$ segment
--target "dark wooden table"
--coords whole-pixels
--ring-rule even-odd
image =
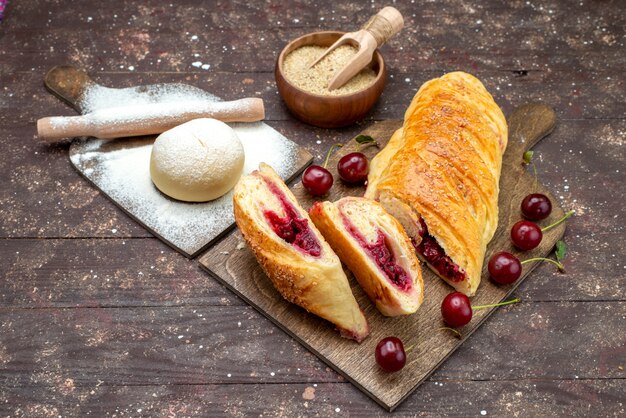
[[[621,1],[435,1],[398,1],[395,5],[406,17],[406,28],[382,48],[390,73],[385,93],[367,119],[349,128],[328,131],[301,124],[287,112],[275,90],[273,64],[280,49],[292,38],[321,29],[354,29],[385,3],[371,2],[218,2],[137,0],[120,2],[11,0],[0,26],[0,214],[0,416],[199,416],[203,415],[328,416],[387,415],[380,407],[200,269],[196,261],[183,258],[130,219],[77,174],[68,161],[68,145],[44,146],[36,139],[35,120],[43,116],[73,114],[72,110],[45,91],[41,80],[51,66],[68,63],[85,69],[100,83],[114,87],[183,80],[229,100],[253,95],[265,99],[268,124],[321,157],[332,143],[345,141],[376,120],[400,118],[421,83],[451,70],[466,70],[481,78],[506,113],[525,102],[540,100],[554,107],[560,120],[555,132],[535,148],[537,174],[576,215],[568,224],[566,274],[559,274],[550,264],[539,266],[517,292],[523,303],[500,309],[434,375],[398,408],[396,415],[457,416],[624,416],[626,405],[626,349],[625,152],[626,112],[624,83],[626,8]],[[195,61],[210,65],[208,69],[192,65]]]

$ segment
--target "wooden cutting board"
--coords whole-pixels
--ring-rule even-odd
[[[284,300],[273,287],[246,246],[239,231],[235,230],[200,257],[200,264],[213,276],[241,297],[385,408],[393,410],[477,329],[496,308],[478,310],[469,324],[460,330],[462,338],[457,338],[451,331],[439,329],[444,326],[439,307],[444,297],[453,290],[426,267],[423,268],[425,288],[425,301],[416,315],[387,319],[379,313],[348,272],[354,294],[370,325],[371,335],[361,344],[341,338],[331,324]],[[509,118],[509,142],[504,157],[500,186],[499,207],[499,226],[487,250],[486,260],[496,251],[509,251],[519,256],[521,260],[549,255],[565,230],[564,223],[546,232],[539,247],[531,251],[521,253],[512,247],[509,232],[512,225],[521,218],[520,203],[527,194],[534,192],[546,194],[554,204],[551,216],[540,225],[547,225],[565,215],[558,202],[544,186],[540,184],[522,163],[522,154],[554,129],[556,119],[554,110],[542,104],[529,104],[516,109]],[[381,371],[375,362],[374,351],[378,340],[390,335],[399,337],[406,347],[414,346],[407,356],[407,365],[399,372],[390,374]],[[493,304],[505,300],[538,263],[525,264],[521,279],[511,285],[497,285],[489,280],[485,262],[480,287],[472,301],[473,305]],[[363,195],[364,187],[347,187],[340,182],[335,169],[339,157],[360,148],[354,140],[350,142],[331,158],[329,165],[336,181],[327,200],[334,201],[346,195]],[[373,124],[362,133],[371,136],[383,146],[402,122],[398,121],[386,121]],[[294,193],[304,208],[308,209],[314,202],[299,183],[292,188]],[[379,151],[375,146],[368,146],[362,150],[370,159]],[[503,309],[516,309],[514,305]]]
[[[170,246],[190,258],[195,257],[234,226],[232,190],[219,198],[208,202],[192,203],[175,200],[162,193],[153,185],[149,171],[149,164],[152,147],[156,135],[109,140],[93,139],[71,142],[70,159],[75,169],[130,216]],[[98,84],[83,71],[71,66],[56,66],[47,73],[44,82],[49,91],[83,114],[118,106],[141,106],[154,103],[175,103],[186,100],[213,102],[222,99],[197,87],[181,83],[166,83],[124,88],[110,88]],[[288,181],[296,177],[313,159],[310,153],[263,122],[248,123],[229,123],[241,141],[246,155],[244,173],[250,173],[261,161],[273,165],[280,177]]]

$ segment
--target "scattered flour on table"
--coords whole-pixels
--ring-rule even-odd
[[[205,70],[211,69],[210,68],[210,64],[205,64],[200,61],[196,61],[191,64],[192,66],[197,68],[201,68]]]

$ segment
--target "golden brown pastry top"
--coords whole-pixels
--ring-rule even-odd
[[[391,144],[392,150],[383,150],[379,160],[373,162],[367,196],[375,198],[385,194],[408,204],[423,217],[429,231],[453,260],[466,271],[470,283],[460,286],[467,294],[473,294],[478,286],[485,249],[497,226],[499,180],[502,158],[507,142],[507,125],[501,110],[479,80],[471,75],[461,72],[454,72],[427,82],[420,88],[406,112],[402,131],[396,133]]]

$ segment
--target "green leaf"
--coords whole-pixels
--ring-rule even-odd
[[[377,147],[378,145],[378,144],[376,140],[370,136],[368,135],[361,135],[363,134],[356,136],[355,141],[359,144],[363,144],[374,143]]]
[[[555,254],[557,262],[561,262],[566,256],[566,250],[567,250],[565,242],[561,240],[558,240],[556,244]]]
[[[532,162],[533,154],[534,156],[534,151],[530,150],[525,152],[524,151],[523,158],[524,164],[529,164]]]

